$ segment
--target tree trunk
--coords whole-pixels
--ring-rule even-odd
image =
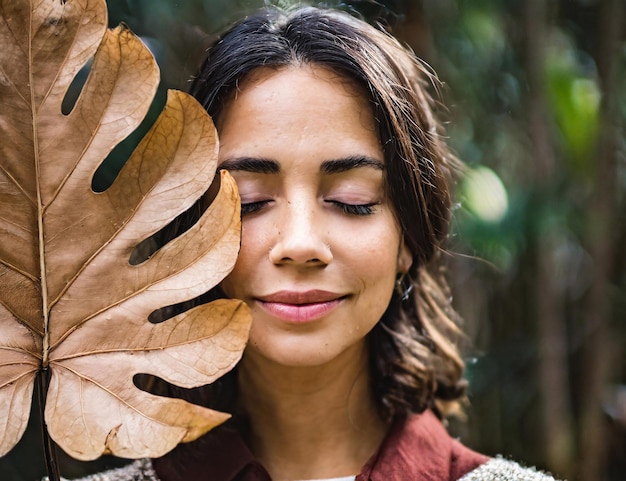
[[[560,234],[555,226],[540,222],[536,234],[536,262],[537,276],[535,280],[536,317],[539,349],[538,370],[542,407],[543,441],[548,468],[562,477],[569,477],[573,456],[572,416],[569,395],[569,373],[567,355],[567,340],[563,309],[564,305],[563,290],[559,285],[555,268],[554,255],[559,243]],[[526,50],[525,67],[528,77],[528,98],[529,132],[535,169],[535,184],[540,198],[546,198],[546,193],[554,188],[556,164],[545,90],[545,48],[547,44],[548,4],[545,0],[527,0],[525,4]]]
[[[589,250],[594,262],[593,282],[586,309],[585,381],[581,415],[581,453],[580,480],[602,480],[608,449],[607,439],[608,435],[607,423],[602,411],[602,396],[611,379],[610,366],[613,360],[611,325],[611,300],[610,289],[613,260],[616,253],[615,236],[613,230],[618,217],[617,206],[617,158],[621,133],[616,87],[617,62],[620,57],[619,48],[623,18],[623,0],[604,0],[601,5],[600,26],[601,37],[596,58],[602,90],[601,116],[597,151],[595,183],[587,222]]]

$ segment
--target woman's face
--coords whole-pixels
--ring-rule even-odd
[[[342,77],[324,68],[312,66],[295,66],[278,70],[266,68],[256,70],[239,85],[239,90],[220,117],[220,165],[231,172],[238,184],[242,203],[242,236],[241,253],[233,270],[221,285],[227,296],[243,299],[252,309],[253,321],[246,356],[259,356],[284,366],[316,366],[363,348],[366,336],[388,307],[397,272],[407,272],[412,258],[403,244],[390,202],[386,195],[383,177],[384,157],[376,131],[371,108],[361,92]]]

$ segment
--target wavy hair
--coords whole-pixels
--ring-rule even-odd
[[[290,10],[267,8],[244,19],[227,30],[212,46],[190,88],[190,93],[201,102],[219,127],[220,115],[228,106],[243,78],[259,67],[281,68],[292,65],[318,65],[334,71],[360,87],[369,96],[385,157],[385,184],[406,244],[412,253],[413,263],[407,275],[397,283],[403,287],[395,292],[384,315],[368,336],[372,385],[380,415],[384,419],[432,408],[442,417],[456,409],[465,392],[464,365],[456,346],[459,331],[456,314],[451,306],[449,289],[444,274],[442,260],[451,214],[450,182],[457,162],[442,138],[442,129],[433,112],[434,103],[428,89],[437,88],[437,80],[433,72],[389,34],[345,12],[312,7],[301,7]],[[223,406],[232,403],[235,386],[231,375],[213,387],[213,391],[223,402],[211,403]]]

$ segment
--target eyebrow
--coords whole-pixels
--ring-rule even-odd
[[[370,167],[380,171],[384,170],[384,164],[383,162],[372,157],[358,155],[344,158],[324,161],[321,165],[320,170],[323,174],[332,174],[345,172],[354,169],[364,167]]]
[[[273,160],[264,158],[244,157],[228,159],[220,163],[219,170],[241,171],[264,174],[275,174],[280,173],[281,169],[279,163]],[[383,162],[372,157],[361,155],[357,155],[344,158],[328,160],[323,162],[320,167],[321,174],[333,174],[346,172],[353,169],[367,167],[382,171],[385,167]]]
[[[237,157],[239,158],[228,159],[222,162],[219,166],[219,170],[225,169],[231,171],[242,171],[254,173],[269,174],[276,174],[280,172],[280,165],[274,160],[262,158],[244,157]]]

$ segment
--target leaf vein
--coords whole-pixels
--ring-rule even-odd
[[[9,379],[4,382],[0,383],[0,389],[3,389],[16,382],[23,378],[32,374],[33,373],[37,372],[39,368],[37,366],[37,368],[29,370]]]
[[[170,425],[154,417],[149,416],[145,413],[118,395],[114,392],[91,377],[86,376],[66,365],[58,364],[57,366],[66,370],[72,373],[82,381],[91,383],[97,387],[110,395],[124,406],[133,411],[142,417],[149,420],[154,423],[164,426],[170,426]],[[83,405],[82,386],[81,382],[81,406]],[[160,397],[155,395],[151,395],[155,397]],[[146,392],[141,390],[137,389],[142,392]]]
[[[27,193],[19,182],[15,179],[13,175],[12,175],[7,171],[1,163],[0,165],[0,169],[6,176],[6,178],[10,180],[12,184],[16,186],[32,204],[36,207],[36,201]]]

